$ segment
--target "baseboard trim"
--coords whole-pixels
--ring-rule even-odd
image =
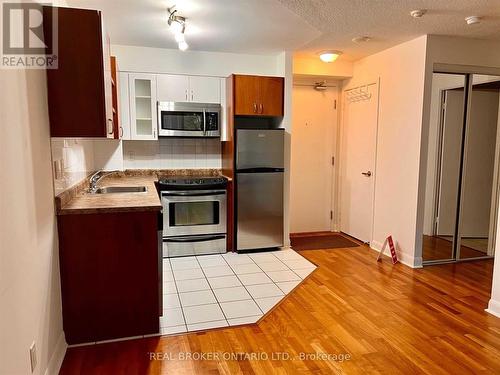
[[[485,311],[499,318],[500,318],[500,302],[492,299],[490,299],[488,306],[488,307]]]
[[[398,260],[403,264],[409,267],[414,268],[422,268],[422,257],[414,257],[407,254],[401,252],[397,252]],[[384,244],[377,241],[372,241],[370,244],[370,248],[375,251],[380,252]],[[385,255],[391,258],[390,251],[387,247],[384,252],[384,256]]]
[[[50,359],[47,367],[43,375],[54,375],[59,374],[66,352],[68,346],[65,340],[64,332],[61,332],[59,337],[54,351]]]

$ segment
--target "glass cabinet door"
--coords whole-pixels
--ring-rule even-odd
[[[156,98],[156,76],[147,74],[131,74],[129,78],[130,89],[131,139],[142,140],[153,140],[157,139],[157,121]]]

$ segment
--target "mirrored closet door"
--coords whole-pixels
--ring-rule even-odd
[[[424,264],[451,262],[460,260],[479,259],[493,256],[499,184],[498,165],[500,154],[498,138],[499,123],[500,77],[466,74],[434,73],[433,77],[427,165],[427,180],[422,253]]]

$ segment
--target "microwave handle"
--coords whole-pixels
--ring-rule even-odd
[[[215,195],[226,194],[226,190],[214,190],[212,191],[202,192],[202,193],[194,191],[193,192],[177,191],[164,191],[160,194],[163,196],[211,196]]]

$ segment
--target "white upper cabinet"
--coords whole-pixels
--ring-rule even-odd
[[[189,102],[189,77],[181,75],[176,75],[159,74],[157,77],[157,97],[158,101]]]
[[[119,72],[118,77],[118,86],[119,94],[118,96],[120,127],[121,125],[123,133],[120,139],[129,140],[131,139],[130,112],[129,93],[129,73]]]
[[[157,119],[156,76],[151,74],[130,73],[129,76],[130,114],[131,136],[131,140],[157,140]]]
[[[221,99],[220,88],[220,79],[216,77],[190,76],[179,75],[157,74],[157,97],[158,101],[189,102],[212,103],[220,103]]]
[[[214,103],[218,104],[221,102],[220,87],[220,78],[216,77],[189,76],[190,102],[209,103]]]

